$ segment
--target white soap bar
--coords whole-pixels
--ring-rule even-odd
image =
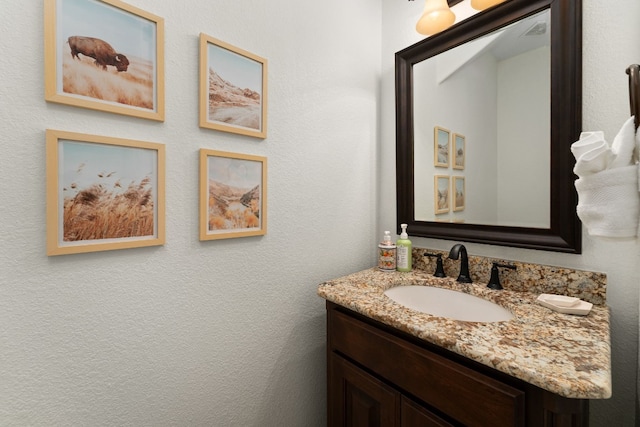
[[[544,299],[548,302],[560,307],[570,307],[575,306],[581,302],[579,298],[564,296],[565,295],[546,294],[542,294],[546,296]]]
[[[589,314],[593,304],[576,298],[578,302],[571,306],[562,306],[557,304],[558,301],[565,304],[569,302],[561,298],[558,299],[559,295],[545,294],[540,294],[536,301],[541,305],[555,311],[566,314],[585,315]],[[571,298],[570,296],[565,298]]]
[[[581,316],[586,316],[590,312],[593,305],[589,302],[583,301],[579,299],[577,304],[573,306],[569,307],[562,307],[553,303],[553,297],[557,297],[558,295],[545,294],[541,294],[536,301],[541,305],[557,312],[567,314],[577,314]]]

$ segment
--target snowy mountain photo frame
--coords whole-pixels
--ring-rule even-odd
[[[200,127],[250,136],[263,139],[267,137],[267,60],[258,56],[202,33],[200,33],[200,71],[199,94],[200,103],[199,123]]]
[[[267,228],[267,213],[266,209],[267,199],[267,161],[265,157],[206,149],[200,149],[200,241],[210,240],[265,235]]]

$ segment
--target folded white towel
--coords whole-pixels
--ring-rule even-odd
[[[576,163],[573,170],[575,174],[580,177],[590,175],[606,169],[609,165],[610,161],[613,156],[609,145],[605,140],[603,131],[595,131],[593,132],[582,132],[578,141],[574,142],[571,146],[571,151],[576,159]]]
[[[573,170],[576,175],[583,177],[591,175],[599,172],[605,170],[610,167],[610,164],[613,157],[612,151],[606,141],[602,141],[602,143],[581,155],[577,160]]]
[[[627,119],[616,136],[612,144],[611,149],[613,157],[609,166],[611,168],[615,168],[632,165],[634,162],[633,157],[635,145],[635,131],[634,116],[632,116],[628,119]]]
[[[578,199],[577,213],[590,235],[606,237],[635,237],[638,232],[640,212],[640,195],[638,185],[638,164],[618,168],[605,170],[595,174],[583,177],[575,181],[575,186],[578,193]]]
[[[603,131],[592,131],[590,132],[581,132],[580,136],[578,141],[574,142],[571,146],[571,150],[575,158],[578,159],[584,154],[589,151],[600,146],[604,143],[606,144]]]

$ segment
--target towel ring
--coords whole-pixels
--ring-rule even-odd
[[[626,72],[629,76],[629,91],[630,109],[631,113],[634,117],[635,130],[637,130],[639,126],[640,122],[640,65],[636,64],[631,64],[626,70]]]

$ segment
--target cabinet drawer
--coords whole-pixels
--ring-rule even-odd
[[[364,366],[398,387],[462,423],[469,426],[524,426],[525,396],[523,391],[512,387],[388,333],[337,310],[328,310],[328,324],[329,350],[338,352]]]

